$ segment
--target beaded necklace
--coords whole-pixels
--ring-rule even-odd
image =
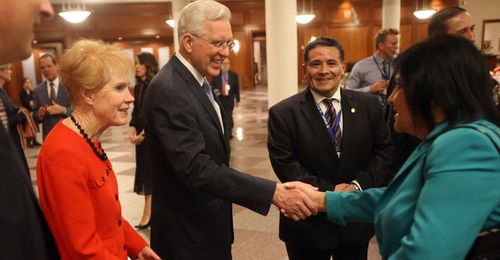
[[[104,161],[108,159],[106,154],[102,148],[101,144],[99,143],[97,148],[86,133],[85,132],[81,126],[74,117],[72,114],[70,117],[72,121],[78,129],[80,133],[86,141],[90,146],[97,157],[102,161]],[[102,151],[102,153],[99,151],[100,150]]]

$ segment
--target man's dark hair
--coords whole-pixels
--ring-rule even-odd
[[[49,53],[45,53],[47,54],[43,54],[39,59],[40,60],[46,58],[50,58],[51,60],[54,65],[57,64],[55,57],[51,54]]]
[[[422,118],[429,130],[434,129],[435,121],[431,109],[436,106],[442,108],[446,115],[450,128],[457,124],[469,122],[481,118],[485,118],[500,126],[500,113],[495,107],[489,83],[490,77],[485,58],[471,42],[465,38],[453,35],[444,34],[432,37],[411,47],[397,58],[395,62],[395,69],[401,77],[401,87],[405,92],[407,104],[414,118]]]
[[[433,15],[428,25],[428,37],[430,37],[447,33],[448,29],[447,21],[451,18],[452,18],[464,12],[468,12],[463,8],[459,7],[455,6],[456,7],[451,7],[445,8],[439,11]]]
[[[333,47],[337,48],[339,50],[340,54],[340,60],[343,64],[344,60],[344,50],[341,44],[336,40],[332,38],[321,36],[308,44],[305,48],[304,51],[304,65],[305,63],[306,65],[309,60],[308,53],[313,49],[320,46]]]

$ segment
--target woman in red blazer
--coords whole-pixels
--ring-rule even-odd
[[[39,156],[37,170],[40,199],[43,212],[54,236],[62,259],[127,259],[127,256],[133,259],[160,259],[147,245],[140,235],[136,232],[122,216],[118,193],[117,181],[110,162],[100,144],[99,137],[108,127],[126,124],[129,106],[134,100],[129,91],[129,76],[134,70],[132,62],[118,49],[102,42],[83,40],[76,43],[63,56],[60,66],[63,83],[70,93],[73,110],[72,116],[61,121],[54,127],[45,140]]]

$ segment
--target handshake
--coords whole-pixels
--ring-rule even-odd
[[[325,193],[317,190],[319,189],[311,185],[297,181],[292,182],[282,183],[277,183],[275,194],[274,194],[272,203],[279,208],[281,213],[295,221],[303,220],[312,215],[316,215],[320,212],[325,212],[326,202],[325,197]]]
[[[303,220],[312,215],[316,215],[320,212],[326,212],[326,193],[318,190],[318,188],[306,183],[298,181],[292,181],[294,182],[281,183],[277,183],[275,194],[274,194],[272,203],[279,208],[281,213],[295,221]],[[336,185],[334,191],[337,192],[348,192],[356,190],[354,183],[341,183]]]

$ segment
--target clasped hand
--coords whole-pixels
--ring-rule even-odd
[[[295,221],[303,220],[312,215],[317,215],[323,206],[318,203],[315,199],[318,192],[318,188],[308,184],[297,181],[292,182],[288,182],[284,184],[280,183],[277,184],[276,191],[273,198],[273,204],[279,208],[281,213]]]

